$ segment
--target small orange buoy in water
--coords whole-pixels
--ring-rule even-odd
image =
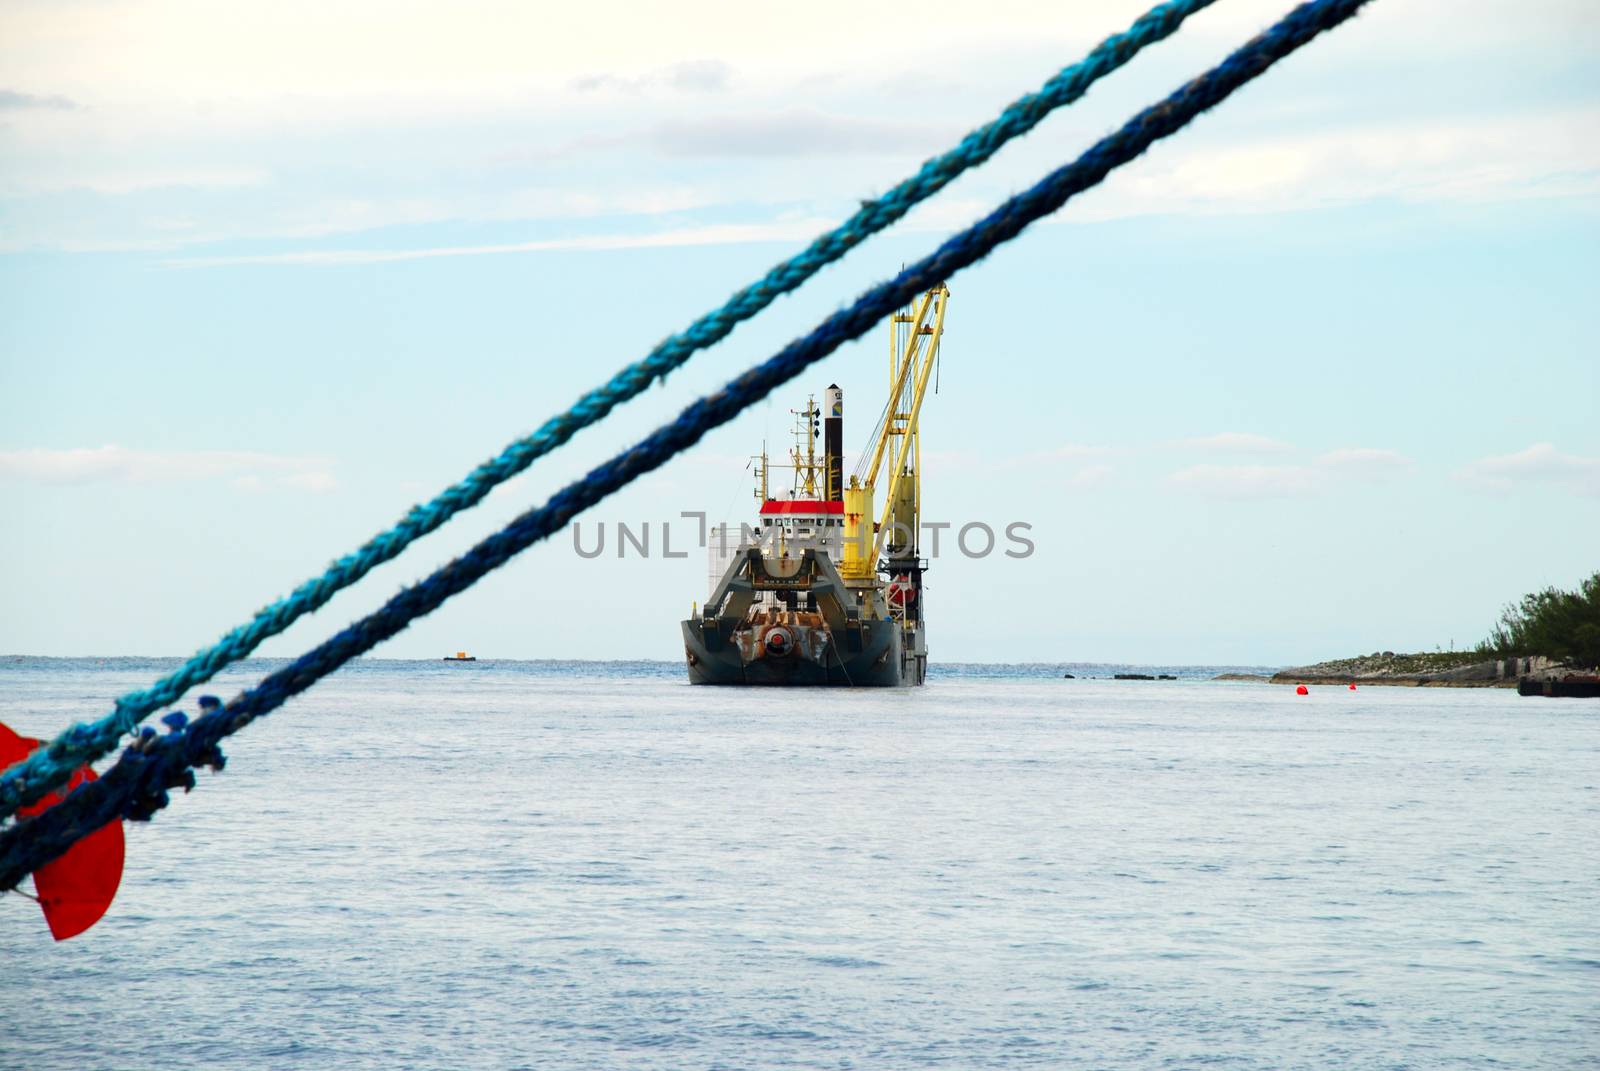
[[[1309,688],[1305,685],[1302,684],[1297,686],[1295,694],[1304,696],[1309,694]]]

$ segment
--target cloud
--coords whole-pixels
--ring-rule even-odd
[[[1112,482],[1115,475],[1115,471],[1112,466],[1103,464],[1083,466],[1070,475],[1065,481],[1068,486],[1084,489],[1106,486]]]
[[[339,487],[336,477],[330,472],[321,470],[289,473],[279,478],[278,483],[285,486],[320,494],[331,493]]]
[[[873,155],[932,152],[951,139],[952,130],[923,123],[891,122],[832,115],[811,111],[788,111],[771,113],[721,116],[660,124],[650,134],[656,149],[669,156],[782,157]]]
[[[1238,464],[1234,465],[1200,464],[1180,470],[1168,476],[1168,483],[1183,489],[1217,497],[1240,499],[1256,499],[1298,497],[1319,493],[1341,484],[1381,482],[1409,469],[1413,461],[1397,451],[1377,448],[1341,448],[1318,455],[1308,464]],[[1210,438],[1228,441],[1235,439],[1256,440],[1261,437],[1223,435]],[[1260,441],[1274,444],[1273,450],[1293,448],[1271,440]]]
[[[80,106],[69,98],[59,95],[35,95],[7,89],[0,89],[0,111],[11,110],[75,110]]]
[[[1187,450],[1253,454],[1276,454],[1288,452],[1294,449],[1290,444],[1261,435],[1239,432],[1223,432],[1208,436],[1187,438],[1179,441],[1178,445]]]
[[[1352,476],[1379,479],[1390,477],[1411,467],[1411,459],[1397,451],[1377,448],[1343,448],[1326,452],[1315,459],[1315,464],[1326,470]]]
[[[1072,461],[1105,457],[1115,452],[1112,447],[1102,445],[1080,444],[1065,444],[1046,451],[1028,455],[1020,460],[1022,464],[1029,466],[1056,461]]]
[[[1258,499],[1294,497],[1313,493],[1319,486],[1319,475],[1309,467],[1294,465],[1227,465],[1201,464],[1178,471],[1168,477],[1168,482],[1177,487],[1210,496],[1235,499]]]
[[[271,484],[322,493],[337,488],[337,480],[327,459],[235,451],[142,451],[111,444],[100,447],[60,449],[32,448],[0,452],[0,478],[13,477],[52,485],[75,485],[106,482],[123,483],[176,482],[228,478],[241,490],[257,490]]]
[[[1561,452],[1549,443],[1538,443],[1516,453],[1488,457],[1473,462],[1457,471],[1456,478],[1462,482],[1496,493],[1504,494],[1529,485],[1554,485],[1582,495],[1600,497],[1600,458],[1588,458]]]
[[[1173,153],[1154,158],[1123,176],[1074,218],[1102,219],[1156,212],[1224,213],[1294,211],[1383,199],[1405,202],[1479,203],[1533,198],[1586,196],[1600,192],[1600,141],[1592,136],[1600,120],[1600,110],[1591,107],[1499,117],[1379,123],[1223,146],[1180,142]]]
[[[447,257],[514,254],[562,250],[610,250],[772,242],[804,241],[833,226],[835,221],[811,218],[764,224],[721,224],[633,234],[598,235],[486,245],[429,247],[397,250],[314,250],[275,254],[174,258],[162,261],[163,266],[193,268],[261,264],[308,264],[337,265],[381,263]]]
[[[555,23],[532,7],[491,0],[494,16],[431,8],[386,9],[372,0],[322,7],[310,48],[292,19],[237,13],[228,5],[190,5],[177,20],[123,14],[84,21],[60,5],[0,5],[0,40],[21,41],[0,105],[7,123],[43,122],[8,158],[2,184],[10,190],[149,194],[152,205],[10,205],[4,249],[134,249],[413,222],[409,204],[426,203],[428,221],[517,219],[516,167],[493,172],[479,162],[510,151],[548,175],[550,162],[593,168],[574,183],[632,188],[663,172],[706,191],[706,201],[744,213],[754,192],[767,205],[839,207],[897,177],[872,170],[874,153],[932,153],[1059,64],[1063,39],[1073,52],[1126,25],[1138,9],[1118,3],[1074,12],[1047,41],[1035,31],[1039,9],[1008,3],[912,21],[869,7],[829,6],[830,16],[804,19],[758,5],[736,20],[702,4],[574,9]],[[1545,94],[1504,93],[1524,59],[1496,67],[1488,114],[1438,90],[1460,72],[1432,67],[1440,49],[1460,50],[1464,36],[1429,37],[1422,30],[1455,10],[1434,0],[1404,8],[1407,44],[1428,70],[1435,92],[1397,109],[1392,67],[1411,77],[1417,63],[1368,57],[1381,78],[1354,96],[1320,67],[1231,126],[1206,124],[1165,145],[1075,206],[1062,222],[1163,213],[1273,212],[1378,198],[1466,201],[1600,191],[1596,108],[1551,106]],[[963,224],[1032,175],[1029,160],[1058,154],[1123,116],[1117,114],[1090,112],[1082,127],[1042,131],[945,196],[969,194],[959,211],[942,198],[905,225]],[[1486,2],[1460,25],[1475,40],[1537,32],[1559,46],[1557,67],[1582,50],[1583,0],[1538,0],[1537,15]],[[1242,7],[1207,11],[1183,31],[1234,43],[1276,13],[1250,0]],[[861,41],[892,25],[896,48],[825,50],[834,15],[849,20]],[[916,74],[959,50],[960,85]],[[857,168],[761,167],[809,156],[862,161]],[[184,199],[166,191],[233,188],[239,195]],[[873,87],[911,80],[921,104]],[[727,160],[756,160],[754,176],[716,166]],[[371,217],[343,210],[345,202],[373,202]],[[165,226],[174,214],[195,217],[178,233]],[[270,168],[271,182],[227,166]]]
[[[1118,454],[1118,449],[1109,446],[1089,444],[1068,443],[1049,449],[1001,456],[986,452],[967,450],[938,451],[925,449],[922,456],[930,469],[936,466],[941,470],[990,473],[1020,471],[1032,473],[1041,471],[1060,473],[1072,467],[1074,475],[1066,479],[1070,483],[1083,476],[1086,486],[1098,479],[1099,469],[1106,468],[1103,461]]]
[[[715,60],[698,60],[679,64],[667,69],[665,82],[673,89],[688,92],[720,92],[726,90],[732,74],[732,68],[723,62]]]
[[[38,173],[32,176],[7,178],[0,187],[0,192],[8,196],[26,196],[72,192],[86,192],[109,196],[118,196],[155,191],[234,190],[262,186],[270,181],[270,174],[260,169],[240,168],[156,169],[114,168],[97,171],[77,169]]]
[[[734,69],[720,60],[706,59],[680,63],[656,70],[645,75],[631,78],[607,73],[587,74],[574,79],[569,86],[578,93],[611,92],[637,93],[657,88],[664,88],[679,92],[696,93],[721,93],[727,91]]]
[[[214,213],[196,216],[150,212],[139,217],[140,229],[152,236],[142,239],[60,240],[53,247],[66,252],[163,252],[171,254],[196,244],[277,239],[312,241],[373,232],[399,225],[420,226],[470,219],[498,223],[626,217],[662,217],[702,209],[718,203],[713,193],[681,185],[611,191],[575,186],[534,186],[462,198],[402,197],[318,197],[274,213],[270,221],[245,216],[221,218]],[[113,176],[33,179],[34,185],[23,191],[0,173],[0,193],[63,191],[73,180],[111,192],[127,187]],[[45,244],[40,233],[13,227],[9,232],[0,227],[0,253],[35,250]],[[393,259],[415,259],[431,250],[405,251]],[[579,237],[575,248],[591,248],[592,238]],[[485,247],[482,252],[505,251],[495,247]],[[193,205],[198,199],[184,198],[184,204]],[[337,250],[333,260],[346,259]],[[25,222],[21,211],[15,219]]]

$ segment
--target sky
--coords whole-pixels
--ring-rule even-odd
[[[202,647],[536,426],[1137,17],[1140,3],[780,4],[247,3],[10,0],[0,23],[0,654],[182,656]],[[1032,555],[967,557],[945,542],[927,578],[933,660],[1286,665],[1367,652],[1470,647],[1511,599],[1600,570],[1600,11],[1570,0],[1376,0],[1367,10],[951,283],[938,393],[923,408],[926,516],[953,526],[1026,524]],[[681,658],[678,622],[706,592],[697,521],[752,518],[751,454],[785,448],[791,410],[834,381],[846,390],[846,449],[861,449],[886,392],[886,328],[834,355],[667,466],[580,518],[585,549],[607,528],[606,552],[588,559],[563,531],[378,650],[389,657]],[[298,654],[632,442],[1209,66],[1287,10],[1284,2],[1221,0],[1064,112],[460,518],[260,650]],[[653,529],[652,555],[617,556],[616,525]]]

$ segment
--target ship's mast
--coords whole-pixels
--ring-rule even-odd
[[[752,457],[750,461],[754,464],[756,482],[755,495],[757,502],[763,504],[770,499],[769,489],[768,472],[770,465],[765,441],[763,444],[763,448],[760,454]]]
[[[793,492],[795,496],[813,499],[818,498],[819,475],[826,466],[817,460],[816,443],[819,433],[819,418],[821,412],[816,405],[814,396],[809,396],[804,410],[790,410],[795,417],[795,445],[791,450],[794,472]]]

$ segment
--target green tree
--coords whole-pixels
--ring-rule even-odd
[[[1524,596],[1519,603],[1508,604],[1490,635],[1478,648],[1484,653],[1502,657],[1543,655],[1572,666],[1600,668],[1600,571],[1581,582],[1577,590],[1568,592],[1552,587]]]

